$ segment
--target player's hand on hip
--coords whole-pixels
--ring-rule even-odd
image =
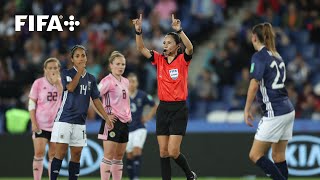
[[[35,132],[36,133],[40,131],[40,129],[39,129],[37,124],[33,123],[32,124],[32,132]]]
[[[110,115],[108,115],[108,119],[113,123],[115,123],[117,121],[117,117],[112,114]]]
[[[114,123],[112,121],[108,120],[106,120],[108,130],[110,130],[114,128]]]
[[[254,120],[253,116],[252,116],[251,112],[247,111],[244,112],[244,117],[245,121],[248,126],[253,127],[252,121]]]
[[[181,21],[179,19],[175,19],[174,14],[172,14],[172,25],[171,23],[172,28],[176,31],[179,31],[181,28]]]
[[[142,30],[142,14],[140,14],[139,17],[140,18],[134,19],[132,21],[135,27],[135,29],[137,32],[141,32]]]

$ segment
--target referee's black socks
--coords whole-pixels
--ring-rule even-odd
[[[162,180],[171,180],[171,170],[170,157],[161,158],[160,156],[161,172]]]
[[[191,171],[188,163],[185,157],[181,152],[178,157],[175,159],[174,159],[177,164],[182,168],[185,173],[186,177],[189,178],[193,177],[193,173]]]

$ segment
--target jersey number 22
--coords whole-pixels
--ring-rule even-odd
[[[277,72],[276,76],[272,84],[272,89],[280,89],[284,87],[284,83],[286,78],[286,73],[285,66],[284,62],[281,62],[278,67],[278,64],[275,62],[277,61],[272,61],[271,65],[269,66],[272,68],[276,68],[276,72]],[[279,71],[283,71],[283,76],[281,81],[279,83],[280,75],[281,77],[281,72]]]

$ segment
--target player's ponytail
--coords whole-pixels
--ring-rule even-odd
[[[276,50],[275,43],[275,34],[272,28],[272,25],[269,23],[264,23],[263,26],[263,31],[265,46],[266,46],[268,50],[270,50],[273,54],[277,52]]]
[[[275,34],[274,32],[271,24],[267,22],[263,23],[261,23],[254,26],[252,30],[252,33],[257,35],[258,38],[261,43],[265,45],[268,50],[271,51],[274,56],[279,56],[279,54],[277,52],[275,45]]]

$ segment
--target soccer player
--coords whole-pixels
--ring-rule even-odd
[[[127,77],[129,81],[129,92],[131,105],[132,121],[129,125],[129,140],[126,148],[127,158],[127,170],[130,180],[139,180],[139,175],[141,164],[142,149],[146,139],[147,135],[147,130],[144,124],[148,121],[152,119],[156,112],[157,106],[152,97],[152,96],[143,91],[138,89],[138,83],[139,85],[138,79],[136,74],[130,73]],[[151,107],[150,111],[143,117],[143,110],[146,105]]]
[[[285,88],[286,72],[285,64],[275,47],[275,35],[270,23],[262,23],[254,26],[252,30],[252,36],[251,40],[254,47],[257,52],[252,56],[250,74],[251,78],[248,91],[244,114],[245,121],[247,125],[252,126],[253,117],[250,111],[251,106],[256,95],[258,101],[261,105],[263,112],[263,116],[258,126],[249,156],[252,161],[265,172],[266,175],[276,180],[281,180],[288,179],[288,170],[285,157],[285,153],[288,140],[292,138],[293,125],[295,116],[295,111]],[[265,156],[266,153],[271,146],[272,150],[272,158],[274,163]]]
[[[129,80],[122,76],[125,70],[126,64],[126,60],[123,54],[117,51],[113,51],[109,58],[109,66],[111,70],[110,74],[103,78],[99,84],[99,89],[103,104],[106,112],[107,112],[109,119],[115,121],[113,130],[108,129],[104,121],[102,121],[98,137],[99,139],[103,140],[104,156],[100,165],[101,180],[109,180],[111,173],[113,180],[121,180],[122,176],[123,168],[123,158],[128,140],[129,129],[128,128],[128,124],[131,120],[130,102],[128,90],[129,84]]]
[[[111,129],[113,128],[113,124],[109,119],[103,108],[102,104],[99,98],[100,96],[94,76],[86,72],[85,68],[87,60],[86,49],[81,45],[75,45],[71,50],[71,60],[74,66],[70,69],[61,71],[61,77],[63,88],[62,102],[54,123],[51,140],[51,142],[56,142],[56,151],[51,166],[51,180],[56,180],[59,174],[62,161],[66,154],[69,146],[70,147],[71,157],[69,164],[69,180],[77,180],[79,176],[80,166],[80,159],[83,146],[87,145],[86,129],[85,122],[87,115],[88,108],[91,97],[95,106]]]
[[[151,51],[144,46],[142,35],[142,17],[141,13],[139,18],[133,20],[136,33],[136,42],[138,50],[157,67],[157,72],[158,94],[160,101],[156,115],[156,131],[160,154],[161,175],[163,180],[171,180],[171,171],[170,158],[173,158],[176,163],[183,169],[188,180],[198,179],[197,178],[196,174],[191,170],[185,157],[180,151],[180,146],[184,135],[185,135],[188,119],[188,110],[186,105],[187,91],[188,68],[192,58],[193,50],[193,46],[181,27],[181,22],[172,15],[172,28],[177,32],[170,32],[164,37],[163,46],[163,54],[153,50]],[[184,52],[182,52],[181,43],[186,47]]]
[[[32,128],[33,136],[32,134],[34,148],[33,173],[34,180],[41,180],[42,176],[43,168],[43,160],[45,153],[46,144],[49,144],[49,148],[48,157],[49,157],[48,170],[49,178],[50,176],[50,168],[52,159],[54,155],[55,149],[55,143],[50,142],[52,128],[56,114],[60,106],[61,102],[62,86],[60,76],[60,63],[58,59],[54,58],[48,58],[44,63],[43,67],[44,71],[44,77],[38,78],[33,84],[29,96],[29,103],[28,108],[32,124]]]

